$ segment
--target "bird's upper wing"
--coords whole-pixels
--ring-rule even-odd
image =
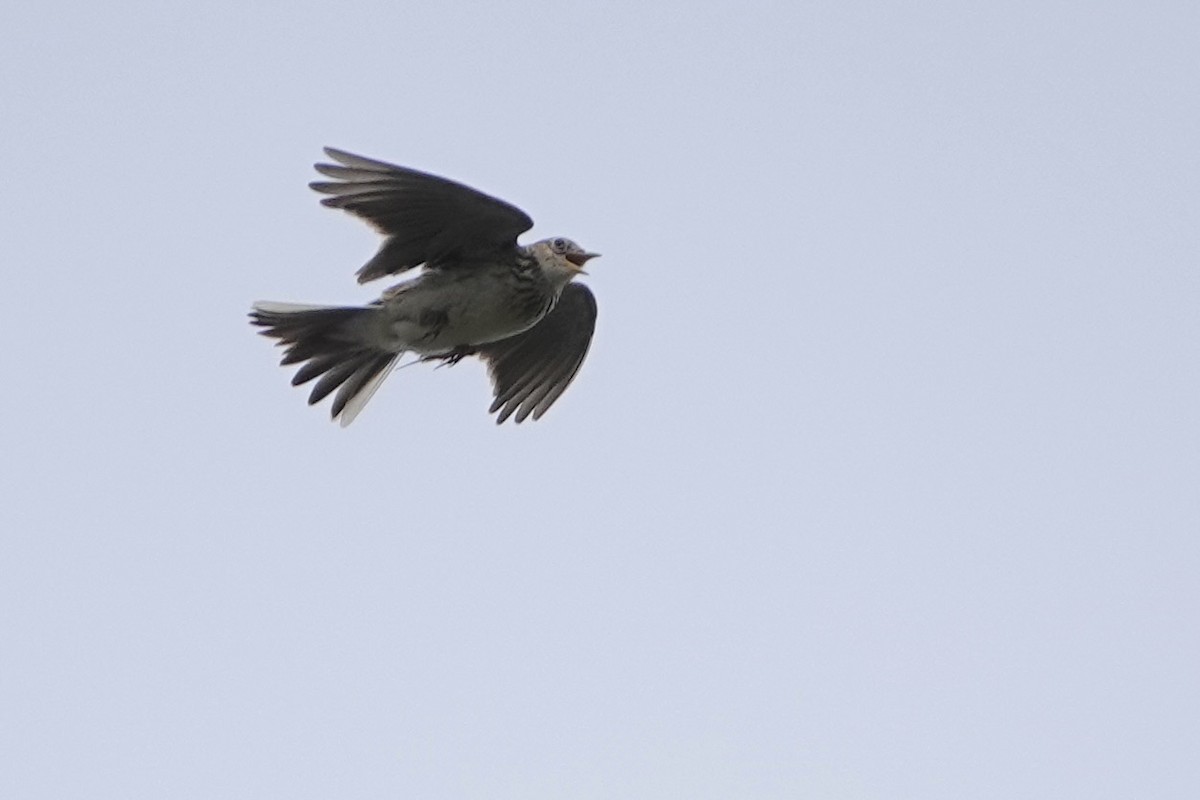
[[[435,265],[442,260],[488,254],[515,246],[517,236],[533,227],[532,218],[514,206],[461,184],[429,174],[325,147],[325,153],[339,164],[316,163],[317,171],[336,180],[314,182],[309,185],[316,191],[332,196],[322,199],[323,205],[343,209],[363,218],[388,237],[375,257],[358,271],[358,280],[362,283],[387,275],[400,273],[422,264]]]
[[[596,301],[590,290],[582,284],[572,283],[565,287],[555,308],[533,328],[512,337],[478,347],[477,352],[486,362],[492,379],[495,398],[488,413],[499,411],[497,422],[502,423],[515,413],[516,422],[521,422],[532,413],[534,419],[538,420],[570,384],[585,358],[593,335],[597,313]]]

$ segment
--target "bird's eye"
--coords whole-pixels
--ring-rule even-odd
[[[562,238],[558,238],[553,241],[552,246],[555,251],[562,252],[566,250],[566,240]]]

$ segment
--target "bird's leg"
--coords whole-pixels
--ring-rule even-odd
[[[451,365],[455,365],[464,358],[476,354],[476,350],[472,346],[462,345],[449,352],[444,354],[425,356],[420,360],[425,361],[442,361],[438,366]]]
[[[440,335],[449,322],[449,315],[446,309],[442,308],[431,308],[421,311],[419,318],[419,323],[422,327],[426,328],[426,332],[422,338],[427,341],[433,341]]]
[[[450,366],[456,364],[464,358],[474,354],[474,349],[468,346],[460,346],[443,358]]]

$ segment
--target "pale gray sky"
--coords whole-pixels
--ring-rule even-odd
[[[1193,3],[624,3],[581,9],[558,3],[116,3],[6,4],[0,64],[2,323],[5,373],[0,560],[0,793],[5,798],[522,798],[1192,798],[1200,796],[1200,147],[1200,7]],[[446,175],[518,204],[537,221],[532,236],[566,235],[605,255],[589,270],[601,313],[591,355],[575,384],[538,424],[494,426],[482,367],[401,370],[346,431],[311,407],[243,316],[254,299],[363,303],[385,286],[353,283],[378,240],[360,221],[322,208],[306,185],[325,144]]]

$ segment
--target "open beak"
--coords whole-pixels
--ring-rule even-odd
[[[600,254],[596,253],[570,253],[565,255],[565,258],[577,267],[582,268],[585,263],[592,258],[599,257]]]

